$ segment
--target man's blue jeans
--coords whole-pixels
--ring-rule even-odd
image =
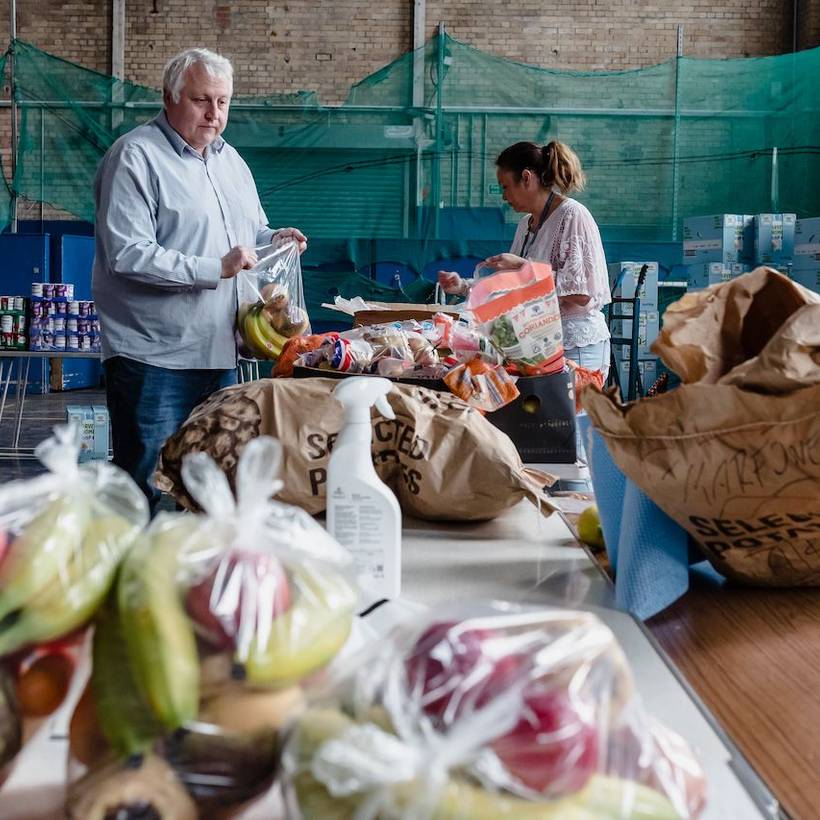
[[[107,401],[111,423],[113,446],[113,462],[130,474],[148,499],[153,516],[161,495],[151,481],[163,443],[179,429],[192,410],[215,391],[236,383],[236,371],[207,369],[173,370],[149,365],[119,356],[104,361]]]

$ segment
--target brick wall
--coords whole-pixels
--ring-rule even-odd
[[[188,0],[144,0],[126,4],[126,75],[135,82],[157,86],[162,66],[169,56],[186,45],[197,44],[220,50],[233,59],[237,68],[236,92],[247,94],[315,89],[325,103],[342,102],[350,85],[410,49],[412,37],[413,0],[382,0],[375,4],[361,0],[338,0],[331,5],[312,0],[249,0],[238,7],[235,3]],[[588,70],[635,68],[664,61],[675,53],[677,24],[684,25],[684,52],[689,56],[712,57],[777,54],[792,48],[792,0],[594,0],[521,0],[513,6],[484,0],[427,0],[427,36],[432,36],[440,19],[454,37],[500,56],[549,67]],[[58,55],[104,72],[110,64],[110,3],[99,0],[44,1],[18,4],[18,36]],[[800,46],[820,45],[820,0],[801,0]],[[8,5],[0,11],[0,38],[8,38]]]
[[[820,0],[798,0],[798,32],[797,43],[798,49],[812,48],[820,45]]]

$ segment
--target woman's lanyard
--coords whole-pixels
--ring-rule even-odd
[[[529,229],[525,237],[520,254],[521,257],[526,258],[526,252],[542,227],[548,216],[550,207],[555,195],[555,191],[551,191],[539,219],[538,224],[535,230]]]

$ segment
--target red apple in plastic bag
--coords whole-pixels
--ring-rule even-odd
[[[598,761],[598,732],[591,709],[562,686],[542,690],[536,685],[525,692],[521,715],[517,724],[508,733],[492,742],[491,747],[512,776],[529,788],[549,796],[569,794],[580,790],[596,770]]]
[[[266,617],[271,621],[290,607],[291,595],[287,575],[280,561],[274,557],[262,554],[234,552],[223,560],[204,580],[189,588],[186,598],[186,609],[198,628],[198,632],[216,648],[227,651],[235,648],[235,640],[243,618],[251,618],[261,624]]]
[[[511,653],[503,632],[469,627],[455,622],[441,622],[430,627],[420,636],[405,662],[409,690],[412,698],[418,698],[423,711],[440,728],[449,726],[460,716],[478,709],[503,692],[524,672],[525,656]]]

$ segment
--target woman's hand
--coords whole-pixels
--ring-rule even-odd
[[[469,289],[468,283],[456,272],[450,271],[438,271],[438,284],[445,293],[449,295],[466,295]]]
[[[292,241],[297,242],[300,255],[304,253],[307,247],[307,238],[299,229],[291,227],[278,229],[273,235],[278,244],[283,245],[287,242]]]
[[[487,267],[497,270],[514,270],[519,268],[525,264],[527,260],[519,256],[509,253],[503,253],[486,258],[482,264]]]

